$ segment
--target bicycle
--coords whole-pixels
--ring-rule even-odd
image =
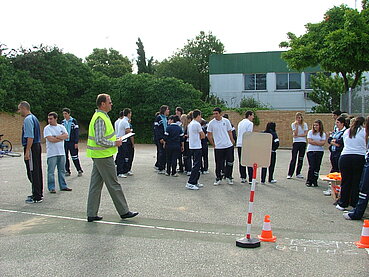
[[[1,141],[0,142],[0,157],[2,157],[4,155],[15,157],[20,157],[21,155],[21,154],[13,152],[12,151],[12,143],[8,140],[3,140]],[[0,134],[0,139],[5,135],[1,134]]]

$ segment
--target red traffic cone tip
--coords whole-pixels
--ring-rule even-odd
[[[264,222],[270,222],[270,215],[265,215],[264,220]]]

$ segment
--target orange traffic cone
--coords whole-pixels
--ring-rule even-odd
[[[361,237],[360,241],[354,243],[356,244],[358,248],[369,248],[369,220],[364,220],[364,222]]]
[[[271,242],[275,242],[277,238],[275,237],[277,236],[273,236],[271,228],[270,216],[269,215],[265,215],[262,231],[261,235],[258,235],[258,238],[262,241]]]

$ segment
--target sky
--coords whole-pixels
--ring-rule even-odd
[[[175,52],[186,44],[187,40],[195,38],[201,31],[211,32],[224,44],[226,53],[237,53],[281,50],[278,45],[282,41],[286,40],[286,32],[292,32],[301,36],[305,31],[304,24],[319,22],[323,19],[324,13],[334,6],[345,4],[354,9],[356,1],[359,9],[361,5],[361,0],[281,0],[277,1],[269,0],[227,0],[188,0],[184,1],[170,0],[142,0],[138,1],[120,0],[0,0],[1,14],[0,44],[5,44],[9,48],[30,47],[42,44],[58,47],[81,58],[85,58],[96,48],[113,48],[132,60],[136,59],[136,42],[139,36],[144,44],[145,51],[148,58],[152,56],[159,61],[169,57]]]

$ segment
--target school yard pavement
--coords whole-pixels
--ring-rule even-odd
[[[257,185],[251,234],[253,238],[261,233],[264,215],[270,214],[273,233],[278,238],[276,243],[262,243],[260,248],[248,249],[236,247],[236,240],[245,235],[250,185],[240,183],[237,162],[234,169],[235,185],[224,184],[213,187],[214,175],[213,149],[209,150],[210,174],[201,176],[200,181],[205,187],[198,191],[191,191],[184,188],[187,178],[184,174],[176,178],[156,174],[153,168],[156,150],[153,145],[137,145],[133,169],[135,175],[124,179],[119,179],[131,210],[141,212],[136,218],[122,221],[116,212],[107,190],[103,190],[99,215],[104,217],[103,221],[90,223],[86,222],[86,204],[92,161],[85,156],[85,152],[79,153],[85,174],[78,178],[75,169],[67,180],[73,191],[50,194],[45,188],[43,204],[27,204],[23,201],[30,192],[30,185],[27,179],[22,157],[0,157],[0,276],[338,276],[369,276],[369,250],[355,248],[354,242],[360,239],[363,221],[348,221],[343,219],[342,213],[332,205],[333,199],[322,194],[327,185],[321,181],[318,188],[307,188],[301,179],[286,180],[286,173],[291,151],[278,149],[275,179],[279,181],[275,184]],[[325,152],[321,173],[329,173],[329,153]],[[46,189],[46,154],[43,155],[44,185]],[[303,170],[305,177],[308,165],[305,159]]]

